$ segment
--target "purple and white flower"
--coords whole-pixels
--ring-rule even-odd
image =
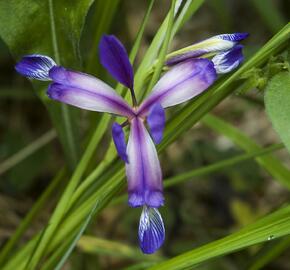
[[[122,44],[115,36],[104,35],[99,46],[101,63],[111,74],[117,80],[130,90],[132,96],[133,106],[131,106],[106,83],[90,75],[70,70],[58,65],[49,57],[41,55],[26,55],[16,65],[16,69],[20,74],[33,79],[52,81],[48,88],[47,95],[52,99],[87,110],[110,113],[125,118],[124,124],[114,123],[112,127],[112,135],[118,154],[126,164],[126,171],[128,183],[128,202],[131,207],[143,207],[139,225],[139,240],[142,251],[147,254],[153,253],[163,244],[165,237],[165,231],[163,221],[158,208],[164,204],[162,173],[155,145],[161,142],[165,125],[165,108],[185,102],[200,94],[213,84],[217,77],[217,73],[226,73],[237,67],[243,59],[242,46],[237,43],[245,38],[248,34],[240,33],[216,36],[170,55],[167,59],[167,64],[170,68],[157,83],[148,97],[139,105],[136,99],[134,91],[134,73],[126,51]],[[127,125],[131,126],[127,145],[123,129]],[[209,53],[213,56],[212,60],[207,58]]]

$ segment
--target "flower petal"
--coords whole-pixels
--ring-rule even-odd
[[[15,68],[17,72],[26,77],[39,80],[50,80],[49,75],[49,71],[53,66],[57,66],[53,59],[47,56],[35,54],[31,55],[29,55],[23,56],[21,60],[16,64]]]
[[[177,65],[163,75],[161,79],[157,83],[149,96],[141,105],[137,113],[142,116],[146,116],[146,115],[153,104],[158,103],[164,108],[176,105],[186,101],[200,94],[205,90],[215,81],[216,77],[216,72],[214,68],[213,62],[207,59],[193,59],[186,62]]]
[[[165,230],[162,218],[158,210],[158,209],[145,206],[144,205],[143,210],[140,219],[139,226],[139,230],[138,232],[140,247],[144,254],[151,254],[161,247],[165,239]]]
[[[162,175],[160,165],[154,143],[153,142],[145,127],[142,119],[138,118],[133,118],[131,121],[131,128],[127,148],[127,152],[129,161],[126,165],[126,171],[128,183],[128,188],[129,198],[128,202],[130,206],[135,207],[146,205],[153,207],[158,207],[162,205],[164,200],[163,195]]]
[[[212,60],[214,64],[217,73],[221,74],[230,72],[231,71],[237,67],[243,60],[244,59],[242,51],[243,46],[241,45],[236,45],[236,46],[231,49],[231,50],[217,54]]]
[[[134,85],[133,76],[133,69],[127,54],[126,50],[120,41],[113,35],[104,35],[101,40],[99,45],[100,55],[100,59],[101,63],[108,71],[113,77],[128,88],[133,89],[133,83]]]
[[[69,70],[62,67],[53,67],[49,73],[50,78],[56,83],[51,84],[48,90],[48,94],[50,98],[81,108],[94,111],[107,112],[128,117],[131,117],[135,115],[130,107],[111,87],[95,77],[82,73]]]
[[[172,53],[167,60],[167,65],[172,66],[190,59],[195,58],[208,53],[215,53],[228,50],[232,48],[239,42],[248,37],[249,33],[233,33],[231,34],[225,34],[217,35],[205,40],[192,45],[179,51]]]
[[[165,127],[165,112],[163,108],[160,103],[155,103],[150,109],[147,119],[148,126],[150,127],[150,133],[152,137],[155,144],[159,144],[162,140],[164,127]]]
[[[119,155],[122,159],[124,161],[127,163],[128,163],[128,157],[126,151],[126,147],[125,134],[124,134],[122,126],[117,123],[113,123],[112,128],[112,135],[115,146]]]

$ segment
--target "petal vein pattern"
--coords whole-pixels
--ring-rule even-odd
[[[127,117],[134,117],[135,114],[129,105],[108,85],[95,77],[82,73],[69,70],[62,67],[53,67],[49,73],[50,78],[55,82],[50,85],[47,93],[50,98],[84,109],[102,112],[107,112]]]
[[[163,76],[157,83],[149,96],[141,105],[137,113],[142,116],[146,116],[151,106],[155,103],[160,103],[163,108],[164,108],[176,105],[186,101],[200,94],[210,86],[215,80],[217,75],[214,66],[213,62],[207,59],[193,59],[186,62],[177,65],[173,67],[170,71],[166,72]]]
[[[162,192],[163,191],[161,170],[155,146],[148,132],[145,127],[142,119],[138,118],[134,118],[131,123],[131,130],[127,147],[127,152],[129,161],[126,165],[126,171],[128,183],[128,189],[129,197],[128,202],[130,206],[135,207],[146,205],[153,207],[159,207],[163,204],[164,200]]]
[[[143,209],[140,219],[139,225],[139,229],[138,233],[140,246],[141,250],[146,254],[151,254],[155,252],[163,243],[165,239],[165,230],[162,218],[158,210],[158,209],[145,206]]]

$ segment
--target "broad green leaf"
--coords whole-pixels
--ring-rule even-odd
[[[93,0],[85,0],[81,1],[75,0],[70,1],[60,0],[56,1],[50,0],[37,0],[33,1],[25,0],[12,0],[10,1],[0,1],[0,36],[7,45],[15,60],[26,54],[42,54],[50,56],[55,59],[57,63],[74,68],[80,66],[79,42],[86,15]],[[76,117],[75,111],[68,107],[54,102],[48,102],[48,99],[40,87],[41,84],[34,82],[33,84],[42,100],[46,105],[63,146],[66,156],[72,167],[76,164],[78,157],[78,148],[76,142],[76,138],[77,129],[71,122],[71,118]],[[74,116],[70,115],[74,112]]]
[[[237,232],[218,240],[211,242],[210,243],[185,253],[149,268],[151,270],[164,270],[171,269],[169,270],[191,269],[195,266],[209,260],[210,259],[229,254],[256,244],[266,242],[290,234],[290,206],[282,208],[275,212],[262,218],[254,223],[247,226]]]
[[[7,45],[16,60],[25,54],[38,53],[48,55],[54,58],[63,65],[68,65],[72,67],[78,66],[80,58],[79,51],[79,42],[81,33],[89,7],[91,6],[93,0],[85,0],[81,1],[75,0],[70,1],[60,0],[56,1],[50,0],[37,0],[33,1],[25,0],[12,0],[8,1],[0,1],[0,36]]]
[[[267,113],[272,123],[274,128],[287,148],[290,153],[290,123],[289,119],[290,113],[290,72],[281,72],[273,77],[269,82],[266,88],[265,99],[265,104]]]
[[[255,151],[257,150],[261,150],[261,147],[257,144],[251,139],[245,135],[235,127],[221,119],[213,115],[207,114],[201,121],[207,126],[219,133],[225,136],[231,140],[237,145],[243,149],[247,152]],[[273,176],[275,180],[279,181],[279,182],[290,190],[290,171],[276,158],[270,155],[266,156],[260,157],[255,158],[259,164]]]

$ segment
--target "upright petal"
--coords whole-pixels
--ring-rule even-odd
[[[162,140],[164,127],[165,127],[165,112],[161,104],[157,103],[151,107],[147,118],[147,122],[150,129],[150,133],[152,137],[155,144],[159,144]]]
[[[232,49],[225,52],[220,53],[213,57],[212,61],[213,61],[216,72],[220,74],[227,73],[231,71],[237,67],[243,60],[244,59],[242,51],[243,46],[241,45],[236,45],[236,46],[232,48]]]
[[[161,247],[165,239],[165,230],[162,218],[158,210],[158,209],[145,206],[144,205],[143,210],[140,219],[139,226],[139,230],[138,232],[140,247],[144,254],[151,254]]]
[[[216,53],[228,50],[232,48],[239,42],[248,37],[249,33],[234,33],[230,34],[225,34],[217,35],[203,41],[197,43],[190,46],[177,51],[170,54],[167,59],[167,65],[171,66],[185,61],[189,59],[195,58],[205,54],[212,53]]]
[[[94,111],[107,112],[128,117],[134,117],[134,113],[130,107],[111,87],[95,77],[82,73],[69,70],[62,67],[53,67],[49,73],[50,78],[55,82],[49,86],[48,95],[51,98],[59,101],[68,104],[81,108]]]
[[[101,40],[99,45],[100,59],[102,65],[110,72],[113,77],[128,88],[133,89],[133,69],[127,54],[126,50],[120,41],[113,35],[104,35]]]
[[[131,121],[131,129],[127,149],[129,161],[126,165],[126,171],[128,183],[128,188],[129,198],[128,202],[130,206],[135,207],[146,205],[153,207],[160,207],[163,203],[164,200],[163,195],[162,175],[160,165],[154,143],[153,142],[145,127],[142,119],[138,118],[133,118]]]
[[[35,54],[31,55],[29,55],[23,56],[21,60],[16,64],[15,68],[17,72],[26,77],[39,80],[50,80],[49,75],[49,71],[52,67],[56,66],[56,64],[53,59],[47,56]]]
[[[169,107],[186,101],[200,94],[205,90],[215,81],[216,77],[216,72],[214,67],[213,62],[207,59],[193,59],[186,62],[177,65],[163,75],[161,79],[157,83],[149,96],[141,105],[138,111],[139,115],[143,116],[147,114],[151,106],[155,103],[160,103],[163,108]]]
[[[128,157],[126,151],[126,146],[125,135],[122,126],[117,123],[113,123],[112,128],[112,135],[115,146],[119,155],[122,159],[124,161],[127,163],[128,163]]]

